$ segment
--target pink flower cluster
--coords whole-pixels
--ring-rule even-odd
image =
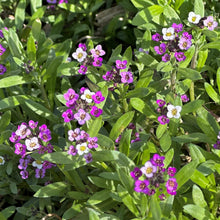
[[[90,120],[91,117],[90,114],[95,117],[99,117],[102,114],[103,110],[94,105],[95,104],[99,104],[105,100],[105,98],[102,94],[101,91],[99,91],[95,93],[90,91],[89,89],[82,87],[80,91],[80,95],[75,92],[74,90],[70,88],[64,95],[64,97],[66,101],[66,106],[69,108],[64,112],[62,114],[63,119],[64,117],[64,122],[69,122],[75,119],[80,124],[78,125],[82,125],[86,123],[86,121]]]
[[[134,170],[130,172],[131,177],[135,180],[135,186],[134,190],[137,192],[141,192],[147,194],[147,195],[151,195],[155,194],[157,188],[159,191],[163,191],[163,185],[161,187],[161,183],[162,184],[166,183],[165,186],[167,190],[167,193],[171,195],[176,195],[176,191],[178,185],[175,178],[173,178],[176,172],[176,168],[174,167],[170,167],[166,170],[164,166],[163,160],[166,158],[157,154],[154,154],[152,158],[148,161],[146,162],[144,166],[140,168],[136,167],[135,166]],[[165,199],[165,193],[164,195],[163,193],[158,196],[161,200]],[[165,177],[165,173],[166,173],[172,178],[170,178],[166,181],[167,178],[167,174]]]
[[[86,44],[80,43],[78,46],[78,47],[74,53],[72,54],[73,58],[77,60],[78,62],[82,63],[78,71],[80,74],[85,75],[89,66],[99,67],[103,65],[102,64],[103,59],[101,56],[105,55],[105,51],[103,50],[101,45],[97,45],[95,48],[91,49],[88,53],[86,52],[87,50]]]
[[[133,83],[133,75],[130,69],[127,65],[127,60],[122,60],[124,61],[118,60],[116,60],[116,66],[113,66],[111,70],[106,72],[106,74],[102,76],[105,81],[110,81],[114,83],[114,87],[117,87],[117,84],[120,83],[128,84]],[[128,69],[126,72],[125,69]]]
[[[18,167],[21,170],[20,173],[23,179],[27,179],[29,175],[29,173],[27,169],[31,163],[32,167],[31,170],[35,167],[36,167],[35,172],[35,177],[38,178],[42,178],[45,176],[46,170],[51,168],[56,165],[47,161],[42,161],[34,160],[31,156],[31,154],[34,154],[39,153],[37,154],[52,153],[53,151],[53,147],[50,143],[51,137],[51,133],[50,131],[44,123],[43,125],[38,127],[38,122],[34,122],[33,120],[30,120],[28,124],[23,122],[18,127],[16,131],[12,133],[10,138],[9,139],[11,142],[15,144],[15,154],[21,156]]]
[[[90,137],[88,133],[87,133],[83,130],[78,129],[80,128],[76,128],[76,129],[68,131],[68,139],[71,143],[68,150],[68,154],[73,155],[73,156],[77,154],[80,155],[84,155],[84,159],[85,158],[87,163],[93,162],[92,161],[92,154],[90,153],[90,149],[96,148],[98,147],[97,140],[98,142],[98,138],[96,137]]]

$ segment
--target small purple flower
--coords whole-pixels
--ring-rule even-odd
[[[0,43],[0,57],[6,50]]]
[[[122,72],[120,73],[121,77],[121,82],[124,83],[128,83],[129,84],[133,82],[133,77],[132,73],[128,71],[129,72]]]
[[[152,160],[151,158],[151,162],[154,166],[163,167],[164,166],[163,162],[165,158],[164,156],[161,156],[157,154],[154,154]]]
[[[163,115],[161,116],[159,116],[158,119],[159,123],[163,125],[168,124],[170,120],[168,120],[170,119],[166,117],[168,116]]]
[[[85,142],[88,140],[89,136],[88,132],[87,134],[83,129],[80,133],[80,140],[83,140]]]
[[[19,163],[18,167],[21,171],[22,169],[26,170],[28,165],[28,160],[26,159],[21,158],[20,160],[19,158]]]
[[[217,140],[216,144],[215,144],[212,146],[216,149],[220,149],[220,140]]]
[[[26,151],[26,145],[20,143],[16,143],[15,146],[15,152],[14,153],[18,155],[21,155],[23,159],[24,155],[25,157]]]
[[[84,111],[83,109],[79,109],[77,113],[74,114],[74,118],[77,120],[80,125],[82,125],[86,123],[86,121],[90,120],[90,118],[91,118],[89,114]]]
[[[140,176],[141,178],[142,174],[142,171],[137,167],[135,167],[133,171],[130,172],[131,177],[135,180],[138,180]]]
[[[48,142],[52,139],[50,130],[49,129],[46,131],[40,132],[38,136],[42,141],[47,142]]]
[[[38,169],[38,167],[35,171],[35,177],[38,178],[44,178],[45,176],[45,174],[46,170],[42,168],[43,169]]]
[[[155,46],[154,49],[157,54],[161,55],[165,53],[166,51],[166,44],[165,43],[161,43],[160,46]]]
[[[160,200],[162,201],[166,199],[165,193],[164,195],[163,193],[159,195]]]
[[[103,58],[99,57],[94,57],[94,60],[92,64],[94,65],[92,66],[98,67],[102,66],[102,64]]]
[[[79,97],[79,95],[74,91],[76,90],[74,90],[70,88],[69,90],[68,88],[68,90],[63,96],[66,101],[68,101],[75,102]]]
[[[48,153],[52,153],[54,148],[49,142],[46,147]]]
[[[39,130],[42,132],[47,130],[48,129],[46,124],[42,124],[44,125],[39,126]]]
[[[105,75],[102,76],[102,78],[106,81],[111,81],[113,78],[113,74],[109,71],[107,71]]]
[[[127,60],[122,61],[118,60],[116,60],[116,68],[119,69],[126,69],[127,61]]]
[[[54,4],[56,4],[56,0],[47,0],[47,3]]]
[[[93,161],[92,154],[90,153],[86,154],[84,156],[85,160],[86,158],[86,163],[91,163]]]
[[[130,124],[126,127],[129,129],[130,129],[134,130],[136,127],[133,123],[129,123]]]
[[[94,57],[99,57],[105,55],[105,51],[103,50],[101,45],[97,45],[94,49],[90,49],[92,50],[90,51],[93,57],[96,58]]]
[[[181,50],[188,50],[190,48],[192,44],[191,40],[187,39],[186,40],[183,36],[179,41],[178,45]]]
[[[59,0],[58,4],[67,3],[68,3],[68,0]]]
[[[76,141],[80,140],[80,130],[81,129],[77,128],[73,130],[69,130],[68,133],[68,139],[69,141],[73,141],[76,140]]]
[[[18,137],[19,135],[21,139],[23,139],[30,135],[31,133],[30,129],[28,129],[27,125],[23,124],[22,123],[19,127],[18,125],[18,128],[15,132],[15,133]]]
[[[55,166],[57,165],[48,161],[44,161],[42,165],[42,168],[46,170],[46,169],[50,169]]]
[[[137,192],[141,192],[147,194],[148,194],[150,189],[148,188],[149,182],[148,180],[142,180],[144,181],[140,180],[136,180],[135,182],[135,186],[134,190]]]
[[[183,32],[182,34],[182,38],[185,38],[187,40],[191,40],[192,39],[192,35],[187,32]]]
[[[215,21],[214,20],[213,16],[208,16],[206,20],[203,21],[204,25],[210,30],[212,31],[213,30],[218,26],[218,23]]]
[[[86,90],[88,89],[84,87],[81,87],[80,90],[80,94],[83,94],[85,91]]]
[[[183,61],[187,58],[186,57],[183,52],[175,52],[174,57],[175,55],[176,60],[179,62]]]
[[[98,138],[96,137],[89,137],[88,140],[88,148],[91,148],[89,149],[93,148],[97,148],[98,147],[97,140],[98,142]]]
[[[181,94],[181,98],[182,102],[188,102],[189,100],[189,99],[186,94],[182,95]]]
[[[168,180],[166,184],[167,192],[167,193],[171,195],[176,195],[176,192],[178,185],[175,178],[172,178],[168,179]]]
[[[100,104],[101,102],[105,100],[105,99],[104,95],[103,97],[101,91],[96,92],[93,96],[92,94],[92,98],[96,104]]]
[[[144,166],[145,167],[143,167],[140,169],[144,175],[148,178],[152,178],[154,173],[157,171],[157,167],[153,165],[150,161],[147,161]]]
[[[72,145],[70,146],[69,147],[69,148],[67,152],[69,154],[75,156],[77,153],[77,149]]]
[[[32,120],[30,120],[28,124],[30,125],[28,126],[32,129],[35,129],[37,127],[38,123],[39,122],[35,122]]]
[[[174,167],[169,167],[167,171],[168,175],[172,177],[174,176],[176,172],[176,168]]]
[[[15,131],[14,133],[13,131],[10,138],[9,136],[9,140],[13,143],[18,143],[20,140],[21,139],[20,136],[16,135]]]
[[[96,117],[98,117],[102,114],[103,110],[98,108],[99,107],[93,106],[92,107],[92,108],[90,112],[90,114]]]
[[[79,71],[78,69],[78,73],[83,74],[81,75],[85,75],[87,71],[87,66],[81,65]]]
[[[86,51],[87,49],[86,44],[82,43],[79,43],[78,48],[82,48],[83,51]]]
[[[166,53],[166,55],[165,53],[162,57],[162,61],[164,62],[166,62],[170,61],[171,56],[170,55]]]
[[[7,70],[7,69],[4,65],[0,64],[0,75],[3,75]]]
[[[63,111],[62,117],[64,118],[64,122],[67,122],[65,123],[69,122],[74,119],[74,115],[71,109],[67,109],[64,113]]]
[[[22,170],[21,172],[20,170],[20,174],[22,178],[23,179],[27,179],[29,174],[27,170]]]
[[[157,34],[152,35],[152,40],[158,42],[162,40],[163,38],[159,33],[155,33]]]
[[[177,33],[182,31],[183,30],[182,27],[183,29],[183,24],[179,24],[173,23],[172,26],[173,27],[175,32]]]
[[[159,99],[155,102],[157,103],[159,107],[162,107],[167,103],[163,100]]]
[[[119,143],[120,141],[122,136],[120,135],[116,138],[115,143]]]

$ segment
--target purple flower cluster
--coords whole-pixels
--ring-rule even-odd
[[[68,150],[68,154],[73,155],[73,156],[77,154],[80,155],[84,155],[84,159],[85,158],[87,163],[93,162],[92,161],[92,155],[89,151],[93,148],[97,148],[98,147],[97,140],[98,142],[98,138],[96,137],[90,137],[88,133],[87,133],[83,130],[78,129],[80,128],[76,128],[76,129],[68,131],[68,139],[71,143]]]
[[[101,91],[99,91],[95,93],[90,91],[89,89],[82,87],[80,90],[80,95],[76,93],[73,89],[70,88],[64,95],[64,99],[66,100],[66,106],[69,108],[64,112],[62,114],[63,119],[64,117],[64,122],[69,122],[73,120],[77,120],[80,125],[82,125],[86,123],[86,121],[90,120],[91,117],[90,114],[95,117],[99,117],[102,114],[103,110],[94,105],[95,104],[99,104],[105,100],[105,98],[102,94]]]
[[[217,140],[215,144],[213,146],[215,149],[220,150],[220,131],[217,137]]]
[[[164,185],[160,186],[166,182],[165,187],[167,188],[167,193],[171,195],[176,195],[176,191],[178,185],[175,178],[173,178],[176,172],[176,168],[174,167],[170,167],[166,170],[164,166],[163,160],[166,158],[157,154],[154,154],[152,158],[148,161],[146,162],[144,166],[140,168],[136,167],[135,167],[133,171],[130,172],[131,177],[135,180],[135,184],[134,190],[137,192],[141,192],[146,194],[150,196],[156,193],[156,190],[158,187],[159,191],[163,191],[163,186]],[[162,200],[165,199],[165,195],[163,193],[158,197]],[[167,175],[171,177],[166,181]],[[166,176],[164,175],[167,174]]]
[[[131,138],[131,143],[137,142],[141,141],[139,132],[135,132],[136,126],[132,123],[130,123],[127,127],[127,129],[132,129],[131,137],[132,139]],[[117,139],[115,141],[116,144],[119,144],[121,139],[122,135],[119,135]]]
[[[80,43],[78,46],[78,47],[74,53],[72,54],[73,58],[77,60],[79,62],[83,64],[79,67],[78,73],[85,75],[89,66],[99,67],[103,65],[102,64],[103,59],[104,58],[100,57],[105,55],[105,51],[103,50],[101,45],[97,45],[95,48],[91,49],[88,53],[86,52],[87,50],[86,44]]]
[[[166,116],[168,111],[167,112],[167,107],[165,107],[166,103],[164,100],[159,99],[155,102],[158,104],[157,112],[161,114],[162,115],[158,117],[158,120],[160,124],[165,125],[163,124],[168,124],[170,120],[168,120],[170,119]]]
[[[106,74],[102,76],[105,81],[110,81],[114,83],[114,87],[117,87],[117,84],[120,83],[128,84],[133,83],[133,75],[130,69],[127,65],[127,60],[122,60],[124,61],[118,60],[116,60],[116,66],[112,66],[112,68],[111,70],[106,72]],[[125,69],[128,69],[128,71],[125,71]]]
[[[27,169],[29,164],[33,165],[31,169],[36,166],[35,173],[35,177],[38,178],[42,178],[45,176],[46,170],[51,168],[56,165],[47,161],[42,161],[34,160],[31,156],[30,152],[33,154],[39,153],[37,154],[52,153],[53,151],[53,147],[50,143],[51,137],[51,132],[44,123],[43,125],[38,127],[38,122],[34,122],[33,120],[30,120],[28,124],[23,122],[18,127],[16,131],[12,133],[10,138],[9,139],[11,142],[15,144],[15,149],[14,153],[20,156],[21,156],[18,167],[21,170],[20,173],[23,179],[27,179],[29,175],[29,173]]]
[[[154,49],[157,54],[162,55],[162,60],[163,62],[167,62],[169,61],[171,57],[173,52],[174,52],[174,56],[178,62],[183,61],[187,58],[186,57],[182,51],[186,51],[187,50],[191,47],[192,43],[191,38],[192,40],[192,35],[191,35],[187,32],[183,32],[183,25],[174,23],[173,22],[172,27],[162,29],[163,36],[162,36],[158,33],[157,33],[152,36],[152,40],[157,42],[161,42],[159,46],[155,46]],[[168,42],[166,43],[162,42],[162,40],[166,40]]]

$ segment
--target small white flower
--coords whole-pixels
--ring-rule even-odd
[[[0,165],[4,165],[5,161],[4,157],[0,156]]]
[[[163,37],[164,40],[174,40],[175,36],[175,32],[173,27],[168,27],[170,28],[164,28],[162,29]]]
[[[92,96],[93,95],[96,93],[90,91],[90,90],[87,89],[85,90],[83,95],[81,95],[81,99],[85,100],[87,103],[91,103],[93,101]]]
[[[32,151],[39,148],[40,146],[38,142],[38,138],[36,137],[32,137],[34,138],[28,139],[25,140],[25,144],[27,148],[27,150]]]
[[[194,24],[198,24],[201,18],[201,16],[194,13],[195,12],[190,12],[188,16],[188,20],[189,22]]]
[[[81,144],[77,144],[76,147],[78,154],[81,155],[85,154],[89,152],[89,148],[87,147],[87,143],[83,143]]]
[[[75,51],[72,55],[72,57],[78,61],[79,62],[85,61],[83,60],[86,58],[87,54],[85,51],[84,52],[82,48],[77,48],[76,53]]]
[[[140,169],[144,175],[147,175],[145,176],[149,178],[153,177],[153,172],[154,174],[157,170],[157,167],[153,165],[150,161],[147,161],[144,166],[145,167],[143,167]]]
[[[41,169],[43,166],[43,162],[38,160],[34,161],[32,163],[33,168],[34,167],[38,167],[36,168]]]
[[[182,107],[180,106],[174,106],[170,104],[167,106],[168,111],[167,114],[168,119],[169,118],[180,118],[180,113],[182,109]]]

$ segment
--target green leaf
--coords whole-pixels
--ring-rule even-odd
[[[198,109],[204,104],[204,100],[195,100],[193,101],[183,105],[181,113],[181,115],[184,115],[189,113],[194,112]]]
[[[184,68],[186,68],[189,64],[190,63],[195,52],[195,46],[194,45],[192,46],[184,53],[186,57],[186,59],[185,60],[180,62],[179,65],[179,67]]]
[[[167,22],[167,23],[171,25],[171,24],[175,23],[179,24],[177,23],[181,23],[180,19],[178,15],[173,8],[168,5],[165,5],[164,8],[163,15],[164,15]]]
[[[136,58],[137,56],[138,61],[142,63],[147,67],[155,68],[157,66],[158,62],[158,61],[148,54],[141,52],[143,53],[137,52],[135,54]]]
[[[11,191],[13,194],[17,194],[18,192],[17,186],[15,182],[11,182],[9,186]]]
[[[59,7],[63,9],[67,10],[74,13],[82,13],[86,12],[82,9],[84,8],[73,4],[68,4],[64,3],[62,4],[58,4],[58,8]]]
[[[42,5],[42,1],[36,0],[30,0],[31,6],[32,15],[35,11],[36,13],[37,8],[40,8]]]
[[[35,113],[40,116],[54,122],[54,123],[59,121],[59,118],[55,115],[49,110],[40,104],[35,102],[34,101],[30,99],[31,100],[28,100],[24,102],[27,106],[29,108]]]
[[[206,209],[196,205],[190,204],[188,204],[184,206],[183,209],[184,212],[199,220],[213,220],[215,219],[213,215],[207,210]]]
[[[162,216],[162,214],[160,206],[158,201],[156,197],[155,196],[154,194],[151,198],[150,203],[150,212],[152,213],[153,219],[155,219],[160,220]]]
[[[134,116],[134,111],[129,111],[131,112],[127,112],[120,117],[113,126],[110,133],[109,137],[113,140],[117,140],[116,139],[124,130],[129,124],[132,120]]]
[[[40,19],[38,18],[34,20],[32,24],[32,28],[31,28],[33,36],[35,41],[39,42],[39,40],[41,32],[41,28],[42,24]]]
[[[36,59],[36,49],[34,37],[31,35],[30,36],[27,43],[27,54],[30,61],[35,61]]]
[[[23,54],[21,50],[22,46],[22,45],[15,31],[11,28],[10,27],[9,32],[8,45],[11,53],[13,57],[17,57],[21,59],[22,58],[24,53]]]
[[[170,136],[168,131],[166,131],[160,139],[159,142],[161,147],[164,152],[167,152],[165,151],[169,150],[170,147],[172,143],[171,136]]]
[[[130,194],[133,194],[133,184],[134,186],[133,180],[127,170],[129,170],[121,167],[118,167],[117,170],[118,175],[120,180],[123,185],[127,190]]]
[[[113,149],[115,145],[113,141],[108,137],[104,135],[100,134],[97,135],[98,139],[98,144],[103,147],[106,147],[108,149]]]
[[[195,204],[196,205],[197,205],[204,208],[207,207],[207,204],[204,198],[203,192],[202,191],[197,185],[193,185],[192,196],[193,200]]]
[[[182,135],[175,137],[171,138],[174,140],[172,141],[175,141],[179,143],[184,143],[197,142],[201,142],[213,144],[213,141],[208,137],[204,134],[202,133],[193,133],[186,135]]]
[[[0,133],[4,131],[4,129],[5,131],[10,122],[11,118],[11,111],[7,111],[1,116],[0,123]]]
[[[164,125],[160,124],[159,124],[156,130],[156,135],[159,140],[167,130],[167,124]]]
[[[153,111],[152,110],[144,101],[138,98],[131,98],[130,102],[133,108],[137,110],[147,116],[152,119],[157,119],[157,114]]]
[[[202,153],[201,152],[198,146],[194,144],[191,143],[189,144],[188,145],[190,151],[190,155],[193,161],[194,160],[198,160],[200,164],[201,163],[206,161],[206,159]]]
[[[203,188],[209,188],[210,184],[208,180],[202,173],[197,170],[195,170],[193,174],[190,178],[192,181],[198,185]]]
[[[139,80],[138,80],[135,88],[147,88],[149,84],[152,79],[154,72],[153,70],[146,69],[140,72],[140,76]]]
[[[194,171],[195,171],[198,164],[198,161],[196,160],[194,161],[193,161],[189,163],[180,169],[175,176],[176,180],[178,184],[178,189],[182,188],[180,187],[182,186],[189,180],[194,173]]]
[[[166,169],[171,162],[172,162],[174,154],[174,149],[172,148],[165,154],[164,166]]]
[[[178,69],[177,78],[180,79],[192,79],[190,80],[194,81],[198,80],[203,79],[201,75],[198,71],[188,68],[180,68]]]
[[[124,188],[119,184],[117,187],[117,189],[118,193],[126,207],[137,217],[139,217],[139,212],[137,208],[134,203],[134,199],[130,196],[125,188]]]
[[[220,103],[220,97],[209,83],[205,82],[205,89],[211,99],[217,103]]]
[[[37,9],[37,10],[32,16],[29,22],[29,25],[31,25],[33,21],[37,19],[41,19],[44,15],[45,12],[47,8],[47,6],[43,6]]]
[[[56,183],[51,183],[39,189],[34,195],[34,197],[43,198],[47,198],[52,196],[63,197],[66,192],[67,188],[67,184],[63,182],[54,182]]]
[[[97,118],[94,119],[96,120],[92,120],[92,123],[91,123],[87,132],[88,133],[90,137],[96,137],[99,131],[103,124],[102,118],[101,116]]]
[[[100,203],[108,199],[109,197],[110,199],[110,191],[106,189],[104,190],[102,190],[93,194],[94,195],[90,196],[89,200],[87,200],[87,204],[90,205],[95,205]]]
[[[131,0],[131,1],[136,8],[141,9],[145,8],[151,5],[153,5],[153,2],[149,0]]]
[[[5,218],[5,219],[9,219],[10,216],[15,212],[16,208],[15,206],[10,206],[6,208],[1,211],[1,213]],[[1,215],[0,214],[0,219],[3,220],[4,220],[4,218],[3,219]]]
[[[122,153],[118,151],[110,150],[102,150],[104,151],[99,151],[93,152],[93,159],[99,161],[105,161],[116,162],[116,163],[129,168],[129,169],[133,169],[133,168],[135,165],[133,161],[127,157]]]
[[[89,198],[90,196],[91,195],[81,192],[75,191],[71,191],[67,193],[67,196],[72,199],[77,200],[84,200]]]
[[[176,0],[175,3],[174,8],[176,11],[180,8],[184,1],[185,0]]]
[[[216,77],[216,81],[218,88],[218,92],[220,95],[220,66],[217,70]]]
[[[15,13],[15,23],[16,27],[18,30],[22,29],[25,18],[25,12],[26,4],[26,0],[20,0],[16,8]]]
[[[170,215],[170,213],[172,210],[174,200],[174,196],[171,195],[163,201],[160,202],[160,204],[161,210],[164,216],[165,215],[167,217],[171,216]]]
[[[5,217],[1,211],[0,214],[0,219],[2,220],[6,220],[9,219]]]
[[[132,48],[129,46],[126,50],[123,55],[122,60],[127,60],[127,65],[130,65],[132,61]]]
[[[113,51],[110,58],[109,59],[108,63],[106,64],[111,65],[111,63],[117,61],[115,60],[119,59],[119,56],[122,50],[122,45],[121,44],[119,45],[114,49],[113,50]]]
[[[197,70],[200,71],[201,71],[205,64],[208,56],[208,50],[203,50],[205,51],[199,51],[198,56],[199,54],[199,57],[197,65]]]
[[[132,131],[131,129],[127,130],[122,134],[122,135],[119,145],[119,151],[123,153],[127,156],[129,155],[129,151],[131,139],[131,135]]]
[[[194,0],[194,10],[195,14],[198,14],[202,17],[204,17],[204,4],[203,0]]]
[[[103,188],[111,190],[115,190],[115,185],[113,180],[110,180],[95,176],[88,176],[89,181],[93,184],[101,188]]]
[[[0,80],[0,88],[6,88],[22,84],[29,83],[32,81],[26,79],[25,80],[23,76],[15,75],[13,76],[6,77]]]
[[[202,46],[200,50],[211,49],[218,49],[219,51],[220,47],[220,41],[216,41],[208,43],[203,46]]]
[[[125,97],[127,98],[131,98],[135,97],[133,98],[137,97],[135,98],[140,98],[145,97],[148,93],[149,92],[147,88],[135,88],[135,89],[128,92]]]

